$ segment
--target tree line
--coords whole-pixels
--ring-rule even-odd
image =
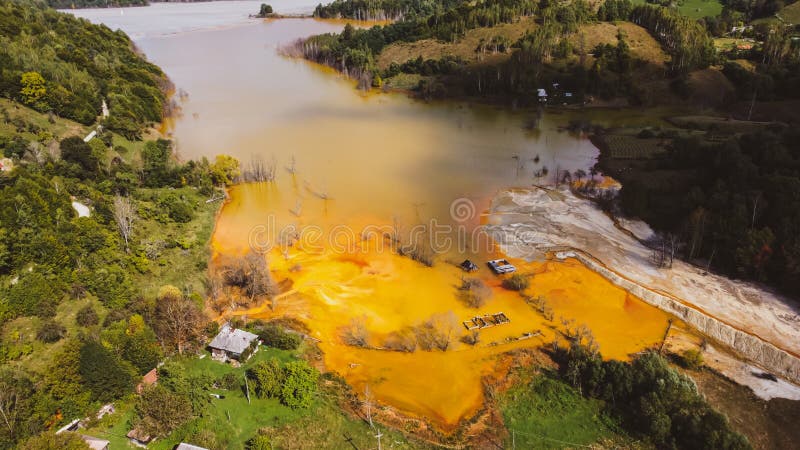
[[[630,363],[613,360],[604,360],[598,351],[589,343],[579,339],[571,342],[568,348],[556,348],[552,355],[559,365],[558,375],[586,397],[602,400],[607,414],[619,421],[633,436],[640,437],[657,448],[712,449],[747,449],[751,447],[746,438],[734,431],[726,417],[713,409],[699,392],[693,380],[670,366],[659,354],[651,351],[638,355]]]
[[[656,229],[676,236],[678,255],[729,275],[769,283],[792,295],[800,295],[800,201],[796,195],[800,190],[800,134],[791,127],[779,127],[728,139],[718,143],[705,143],[695,138],[676,139],[665,156],[648,162],[647,166],[637,171],[617,174],[623,183],[620,198],[623,212],[644,219]]]
[[[543,1],[513,0],[509,2],[489,2],[444,4],[440,10],[429,12],[419,7],[413,11],[425,12],[428,16],[408,15],[390,25],[362,30],[349,26],[341,33],[315,36],[298,43],[298,51],[307,58],[336,68],[361,81],[360,87],[381,86],[384,80],[400,73],[414,73],[434,78],[421,80],[417,90],[423,96],[510,96],[535,103],[535,90],[556,80],[566,89],[576,94],[573,101],[580,101],[588,94],[610,97],[619,95],[635,97],[643,95],[632,84],[631,72],[647,62],[634,62],[627,49],[623,49],[627,63],[608,66],[596,62],[588,71],[583,62],[591,55],[600,60],[609,54],[602,48],[586,48],[583,37],[574,38],[581,25],[598,20],[631,20],[648,29],[671,55],[671,75],[683,75],[690,71],[707,67],[716,56],[712,40],[703,25],[667,8],[645,5],[635,6],[628,0],[609,0],[596,12],[583,0],[566,3]],[[410,42],[431,38],[449,42],[461,38],[468,29],[513,22],[527,16],[534,16],[538,25],[515,42],[496,41],[495,48],[511,54],[511,59],[498,64],[470,66],[454,57],[398,62],[383,70],[377,67],[376,60],[382,49],[393,42]],[[581,63],[556,68],[550,62],[571,58],[576,54]],[[355,7],[354,2],[340,1],[334,3],[337,11],[347,11],[346,7]],[[483,52],[494,40],[479,46],[475,52]]]

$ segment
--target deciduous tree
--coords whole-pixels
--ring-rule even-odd
[[[203,336],[203,330],[207,321],[205,316],[199,306],[193,301],[183,296],[178,289],[171,286],[166,286],[161,289],[157,301],[154,320],[154,327],[161,343],[167,349],[183,354],[185,350],[198,346]]]
[[[137,427],[144,432],[153,436],[165,436],[188,420],[192,414],[191,404],[187,398],[172,392],[160,385],[154,385],[144,389],[136,404],[137,422]]]

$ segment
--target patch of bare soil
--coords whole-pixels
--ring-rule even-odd
[[[785,449],[796,448],[800,440],[800,429],[797,425],[800,421],[800,402],[781,398],[776,398],[766,401],[759,398],[748,388],[735,383],[717,373],[707,370],[689,372],[689,374],[696,382],[699,390],[714,408],[726,415],[735,429],[746,436],[755,449]]]

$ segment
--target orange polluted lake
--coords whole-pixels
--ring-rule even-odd
[[[237,157],[246,167],[253,157],[277,162],[277,182],[234,186],[219,216],[212,242],[213,258],[241,254],[270,237],[270,230],[290,226],[330,232],[337,225],[357,231],[370,224],[382,228],[396,221],[405,233],[416,224],[434,220],[472,230],[480,219],[469,213],[465,222],[453,223],[450,212],[453,201],[471,199],[475,212],[485,208],[497,190],[545,182],[560,170],[590,169],[599,151],[584,137],[558,131],[570,118],[529,110],[469,105],[456,102],[421,103],[398,95],[357,95],[354,83],[318,66],[279,56],[278,47],[309,35],[341,31],[344,23],[306,19],[267,21],[246,19],[255,11],[253,2],[210,2],[189,4],[158,3],[146,8],[131,8],[122,16],[115,10],[79,10],[75,13],[126,31],[150,60],[163,68],[178,90],[188,94],[180,105],[183,115],[175,120],[173,134],[180,157],[198,159],[224,153]],[[621,357],[660,341],[668,316],[631,297],[576,262],[515,262],[521,272],[534,274],[526,296],[544,296],[554,311],[554,322],[547,321],[517,293],[499,288],[500,279],[489,274],[484,261],[499,255],[486,249],[443,252],[431,269],[379,246],[374,238],[364,246],[358,231],[333,242],[310,239],[266,254],[276,280],[291,280],[290,293],[279,298],[274,312],[268,304],[254,310],[233,312],[254,317],[294,316],[307,323],[323,352],[327,369],[340,373],[361,394],[367,384],[376,400],[413,416],[426,417],[443,430],[450,430],[482,406],[481,377],[493,369],[498,353],[552,341],[563,317],[589,326],[606,357]],[[512,322],[481,331],[476,347],[459,342],[464,326],[456,326],[449,350],[405,353],[349,347],[340,342],[340,329],[355,319],[365,324],[370,346],[383,347],[388,334],[450,312],[457,322],[488,313],[504,312]],[[468,308],[455,295],[463,273],[449,262],[459,263],[469,257],[481,267],[477,275],[490,285],[493,295],[481,309]],[[297,2],[272,3],[278,12],[290,12]],[[536,330],[543,334],[534,338],[505,342]]]
[[[548,321],[533,307],[527,304],[519,293],[501,288],[501,279],[491,274],[481,260],[480,270],[470,275],[483,279],[493,293],[482,308],[470,308],[456,296],[463,273],[446,254],[439,256],[431,268],[381,247],[380,238],[361,241],[357,237],[372,218],[348,217],[346,222],[337,223],[338,202],[313,197],[292,182],[247,184],[232,187],[230,200],[223,206],[211,244],[215,256],[245,253],[252,244],[263,244],[266,228],[293,226],[299,231],[313,224],[326,234],[334,227],[352,227],[355,245],[344,251],[346,238],[331,244],[325,239],[301,239],[289,247],[272,249],[265,254],[276,281],[291,280],[289,293],[278,297],[273,311],[269,303],[234,314],[255,318],[295,317],[306,323],[319,343],[327,369],[339,373],[361,394],[367,385],[377,401],[415,417],[425,417],[445,431],[453,430],[459,422],[477,412],[483,404],[481,378],[494,368],[496,356],[516,348],[535,347],[554,340],[558,329],[563,329],[562,319],[589,326],[605,358],[621,358],[659,343],[668,321],[667,314],[633,297],[574,260],[537,262],[514,261],[520,273],[531,274],[531,283],[524,296],[545,298],[553,310],[554,320]],[[402,352],[380,349],[389,334],[421,323],[436,315],[450,314],[457,322],[449,350]],[[479,331],[479,343],[474,346],[459,341],[468,332],[460,322],[478,315],[503,312],[512,322]],[[345,345],[341,340],[342,328],[350,325],[354,318],[365,325],[370,349]],[[306,206],[300,218],[290,212],[298,196],[304,197]],[[542,332],[533,338],[518,340],[524,333]]]

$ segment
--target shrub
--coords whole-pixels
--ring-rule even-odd
[[[269,324],[262,329],[257,333],[264,344],[271,347],[283,350],[294,350],[298,348],[302,341],[301,336],[295,333],[289,332],[278,326],[273,324]]]
[[[273,9],[271,5],[261,3],[259,14],[260,17],[264,17],[268,15],[273,13]]]
[[[96,311],[92,305],[86,305],[77,312],[75,320],[78,325],[84,327],[88,327],[96,325],[99,323],[99,317]]]
[[[36,339],[45,343],[51,343],[56,342],[63,338],[66,334],[66,328],[53,320],[47,320],[40,325],[36,335]]]
[[[416,350],[417,345],[416,336],[414,331],[415,330],[409,327],[401,330],[392,332],[387,335],[383,346],[389,350],[407,352],[412,352]]]
[[[110,350],[99,343],[92,341],[88,341],[80,348],[79,365],[79,372],[84,384],[92,393],[94,399],[105,402],[110,401],[132,391],[135,383],[134,376],[135,370],[130,364],[122,360]]]
[[[281,402],[285,405],[293,409],[304,408],[311,406],[313,395],[316,392],[319,373],[304,361],[294,361],[286,364],[283,371],[284,379],[280,392]]]
[[[522,291],[528,288],[530,283],[527,275],[519,274],[513,274],[512,276],[503,280],[502,285],[505,289],[517,291]]]
[[[340,328],[340,336],[344,344],[357,347],[367,347],[369,344],[369,334],[364,321],[362,318],[353,318],[349,324]]]
[[[164,436],[188,420],[192,413],[192,406],[186,397],[171,392],[162,386],[155,385],[145,389],[136,404],[136,412],[138,417],[137,426],[143,431],[153,436]]]
[[[240,378],[235,374],[237,373],[229,372],[222,376],[217,379],[216,384],[220,389],[231,390],[235,390],[240,388],[241,386]]]
[[[54,315],[56,306],[62,294],[56,288],[57,284],[43,275],[37,272],[32,272],[21,276],[16,284],[14,284],[8,292],[7,300],[9,311],[18,315],[38,315],[42,317],[49,317]]]
[[[166,212],[170,219],[179,223],[186,223],[190,221],[194,218],[194,212],[191,205],[188,202],[174,194],[169,194],[159,200],[158,204],[160,208]]]
[[[464,278],[458,290],[458,298],[470,307],[477,308],[483,306],[491,295],[491,289],[481,280],[477,278]]]
[[[703,357],[701,351],[697,349],[692,348],[684,350],[678,359],[678,362],[684,367],[692,370],[696,370],[703,366]]]
[[[469,333],[462,336],[461,341],[462,342],[466,344],[474,346],[478,343],[480,339],[480,335],[477,331],[473,331]]]
[[[261,398],[273,398],[281,395],[281,387],[284,381],[285,374],[276,359],[272,359],[265,361],[260,362],[247,371],[248,378],[254,380],[256,395]]]
[[[269,437],[265,435],[258,435],[246,441],[246,450],[273,450]]]

